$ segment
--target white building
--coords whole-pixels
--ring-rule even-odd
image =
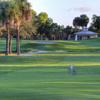
[[[88,28],[84,28],[83,31],[81,31],[73,34],[75,34],[75,41],[80,40],[86,39],[89,38],[93,38],[98,37],[98,34],[100,33],[96,33],[94,32],[88,31]]]

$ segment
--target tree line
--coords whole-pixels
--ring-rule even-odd
[[[8,46],[12,46],[10,45],[9,45],[13,36],[16,32],[16,45],[17,43],[16,47],[17,55],[20,55],[20,51],[19,36],[19,26],[22,25],[23,22],[29,24],[30,24],[30,22],[32,18],[32,12],[31,8],[30,10],[31,6],[29,2],[26,1],[28,0],[0,0],[0,18],[1,28],[0,32],[1,30],[0,34],[3,35],[5,35],[4,33],[6,33],[6,56],[7,55],[9,54],[11,50],[8,50],[12,48]],[[9,41],[10,39],[10,42]]]
[[[72,34],[79,31],[83,28],[88,26],[89,20],[88,16],[84,14],[80,15],[80,17],[75,17],[72,22],[74,27],[67,25],[69,26],[64,27],[64,25],[59,25],[56,23],[54,23],[52,18],[48,17],[48,14],[44,12],[37,14],[36,11],[32,10],[31,8],[31,4],[26,0],[0,0],[0,25],[1,23],[0,32],[0,37],[6,37],[6,54],[7,56],[10,52],[11,54],[11,48],[12,38],[16,38],[16,49],[17,55],[20,55],[20,42],[19,44],[20,39],[24,38],[25,39],[41,40],[45,39],[54,40],[68,40],[68,38],[69,34],[74,35]],[[90,31],[98,32],[99,34],[100,30],[100,16],[94,15],[93,14],[92,21],[92,22],[89,28]]]

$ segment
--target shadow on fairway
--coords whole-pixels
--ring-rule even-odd
[[[1,97],[0,96],[1,100],[65,100],[65,99],[56,94],[41,94],[34,92],[28,91],[26,92],[25,90],[25,93],[21,93],[19,90],[17,95],[16,93],[14,96],[14,92],[12,96],[12,94],[10,95],[5,94],[5,92]]]

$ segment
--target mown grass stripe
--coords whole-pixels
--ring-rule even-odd
[[[41,83],[53,84],[91,84],[89,85],[94,84],[100,84],[100,82],[43,82]]]

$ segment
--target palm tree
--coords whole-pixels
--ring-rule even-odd
[[[76,30],[77,29],[79,25],[80,28],[80,17],[75,17],[73,21],[73,27],[74,25]]]
[[[11,4],[10,2],[10,5],[13,9],[11,13],[12,14],[10,14],[12,19],[11,20],[11,25],[15,27],[16,29],[16,35],[17,49],[17,55],[20,55],[20,51],[19,38],[19,27],[22,21],[24,21],[28,23],[29,23],[32,17],[32,12],[30,8],[31,6],[29,5],[31,4],[26,1],[28,0],[13,0]]]
[[[19,5],[19,9],[21,13],[20,16],[18,12],[17,14],[18,16],[15,21],[16,33],[17,40],[16,38],[17,42],[17,55],[20,55],[20,51],[19,40],[19,27],[22,21],[24,21],[28,23],[29,24],[32,18],[32,10],[29,8],[31,7],[30,3],[27,2],[27,0],[15,0],[18,5]]]
[[[88,19],[87,15],[83,14],[81,16],[80,14],[81,22],[80,20],[82,29],[84,26],[87,27],[87,25],[89,22],[89,17]]]
[[[30,8],[30,4],[26,1],[28,0],[11,0],[7,1],[0,1],[0,20],[2,28],[6,28],[7,30],[7,35],[6,42],[7,40],[6,47],[6,55],[8,55],[9,51],[9,27],[13,27],[11,28],[15,27],[16,29],[17,43],[17,55],[20,55],[20,51],[19,40],[19,27],[21,23],[23,20],[28,23],[29,23],[32,17],[32,12]]]
[[[81,15],[79,16],[81,17],[75,17],[73,21],[73,27],[74,25],[76,30],[78,25],[79,29],[80,27],[84,28],[82,27],[87,27],[87,25],[89,22],[89,17],[88,19],[87,15],[83,14]]]
[[[6,28],[7,29],[7,37],[6,37],[6,55],[8,55],[9,54],[9,27],[11,27],[11,22],[13,22],[11,21],[11,17],[12,17],[11,11],[12,11],[12,7],[10,5],[11,4],[11,1],[0,1],[0,23],[1,23],[1,26],[2,28]],[[11,14],[11,15],[10,14]]]

